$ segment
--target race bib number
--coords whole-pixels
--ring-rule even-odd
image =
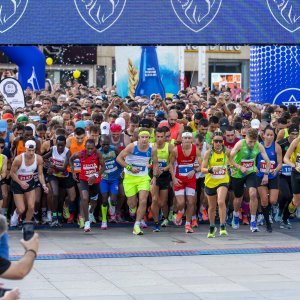
[[[226,168],[224,167],[218,167],[221,168],[217,171],[215,171],[211,174],[211,178],[216,179],[224,179],[226,175]],[[215,166],[214,168],[216,168]]]
[[[145,172],[146,170],[146,166],[135,165],[133,164],[132,166],[139,169],[139,172]]]
[[[260,165],[260,172],[262,173],[266,172],[266,162],[263,160],[261,160]],[[276,164],[275,161],[271,161],[271,166],[270,171],[274,170],[276,168]]]
[[[77,160],[74,160],[74,169],[75,173],[76,171],[80,171],[81,169],[81,164],[79,159],[75,159]]]
[[[192,164],[188,165],[179,165],[178,168],[178,172],[180,176],[187,176],[189,172],[190,172],[194,169],[194,165]]]
[[[111,173],[117,170],[117,168],[116,164],[114,160],[109,160],[111,161],[106,161],[105,164],[105,170],[106,170],[105,172],[107,173]]]
[[[161,170],[167,166],[167,161],[165,160],[159,160],[158,163],[160,170]]]
[[[33,175],[18,175],[18,178],[22,181],[28,182],[33,179]]]
[[[281,171],[282,175],[289,176],[291,176],[292,170],[291,166],[284,164],[283,165]]]
[[[247,172],[252,171],[254,166],[254,160],[252,159],[250,160],[242,160],[241,162],[241,166],[246,168],[247,170]]]

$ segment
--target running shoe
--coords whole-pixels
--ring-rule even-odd
[[[264,218],[263,214],[259,213],[257,217],[257,225],[262,226],[264,225]]]
[[[269,215],[269,220],[270,224],[273,224],[273,219],[272,215]]]
[[[89,219],[90,223],[96,223],[96,221],[93,213],[89,213]]]
[[[50,227],[53,228],[57,228],[58,226],[58,222],[57,218],[52,218],[52,222],[50,223]]]
[[[209,220],[207,212],[207,210],[205,209],[201,211],[202,215],[203,222],[204,220],[205,222]]]
[[[220,236],[228,236],[228,232],[227,231],[226,226],[221,225],[220,228],[220,233],[219,231]]]
[[[169,222],[173,222],[174,214],[174,212],[173,211],[169,211],[168,218]]]
[[[33,220],[35,225],[38,225],[40,221],[39,220],[39,216],[38,212],[36,213],[34,213]]]
[[[168,219],[164,219],[161,224],[161,227],[165,227],[169,226],[169,222]]]
[[[292,229],[292,225],[289,220],[285,221],[281,221],[280,225],[280,229]]]
[[[79,215],[78,216],[78,224],[80,229],[83,229],[85,227],[85,223],[83,218]]]
[[[101,227],[102,230],[107,230],[108,226],[107,227],[107,222],[103,221],[102,220]]]
[[[177,226],[183,225],[182,224],[182,218],[183,214],[179,212],[178,213],[173,215],[173,223]]]
[[[197,228],[198,226],[198,224],[197,219],[193,219],[192,222],[192,228]]]
[[[73,224],[74,222],[74,213],[70,213],[70,217],[67,219],[67,223],[69,224]]]
[[[207,238],[215,238],[215,235],[217,231],[217,228],[214,226],[210,226],[209,232],[208,233]]]
[[[144,220],[142,219],[140,222],[140,226],[143,230],[144,229],[148,228],[148,226]]]
[[[10,222],[10,226],[13,227],[19,226],[18,225],[19,223],[18,218],[19,218],[17,214],[15,217],[15,213],[11,218]]]
[[[116,222],[118,223],[125,222],[125,221],[121,214],[116,214]]]
[[[91,231],[90,222],[91,221],[86,221],[84,224],[84,232],[90,232]]]
[[[266,228],[267,232],[272,233],[272,227],[270,223],[268,223],[267,225],[266,223]]]
[[[203,221],[203,219],[202,214],[199,210],[198,217],[199,222]]]
[[[234,216],[232,220],[232,224],[231,225],[233,229],[238,229],[239,227],[239,217],[238,216]]]
[[[185,224],[185,232],[188,233],[194,233],[194,232],[190,224]]]
[[[279,209],[278,209],[274,219],[276,223],[277,222],[281,222],[282,220],[282,214]]]
[[[159,223],[157,223],[159,222],[155,223],[153,228],[153,232],[160,232],[161,231]]]
[[[47,212],[48,223],[51,223],[52,221],[52,213],[49,209]]]
[[[116,214],[111,214],[109,217],[109,222],[112,223],[117,223],[117,221]]]
[[[143,235],[143,231],[141,229],[139,225],[134,225],[133,232],[134,235]]]
[[[42,211],[42,224],[44,225],[48,223],[47,212],[46,211]]]
[[[293,201],[291,201],[288,206],[288,211],[289,209],[290,214],[294,214],[297,210],[297,206],[294,205]]]
[[[239,208],[238,212],[239,216],[239,220],[241,220],[242,222],[243,217],[242,212],[243,212],[242,208]]]
[[[258,229],[256,221],[254,221],[250,223],[250,228],[251,232],[259,232],[259,227]]]
[[[249,223],[248,216],[244,215],[243,217],[242,224],[245,225],[249,225]]]
[[[68,220],[70,216],[69,207],[64,205],[63,208],[63,217],[67,220]]]

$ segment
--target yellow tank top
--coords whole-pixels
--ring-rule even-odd
[[[208,168],[216,167],[220,167],[222,169],[212,174],[209,173],[205,175],[205,185],[209,188],[214,188],[221,184],[225,183],[229,183],[229,177],[227,169],[227,157],[225,152],[223,151],[219,154],[213,151],[212,150],[211,155],[211,156],[208,163]]]
[[[296,167],[300,167],[300,141],[299,141],[297,146],[295,150],[292,154],[290,159],[292,163],[293,162],[296,166]]]
[[[288,130],[286,127],[284,130],[284,138],[290,137],[289,136]]]

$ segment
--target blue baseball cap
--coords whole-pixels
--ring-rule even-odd
[[[84,120],[83,122],[81,119],[81,121],[77,121],[75,124],[75,128],[81,128],[85,129],[86,128],[86,124]]]
[[[0,132],[6,132],[7,130],[7,121],[5,120],[0,120]]]

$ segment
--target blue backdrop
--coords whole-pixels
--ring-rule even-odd
[[[221,44],[294,44],[300,42],[300,0],[242,0],[101,0],[1,0],[0,5],[0,44],[7,44],[127,44]]]
[[[251,47],[250,70],[250,78],[251,100],[256,102],[265,103],[265,102],[277,104],[294,104],[300,107],[300,46],[257,46]]]

